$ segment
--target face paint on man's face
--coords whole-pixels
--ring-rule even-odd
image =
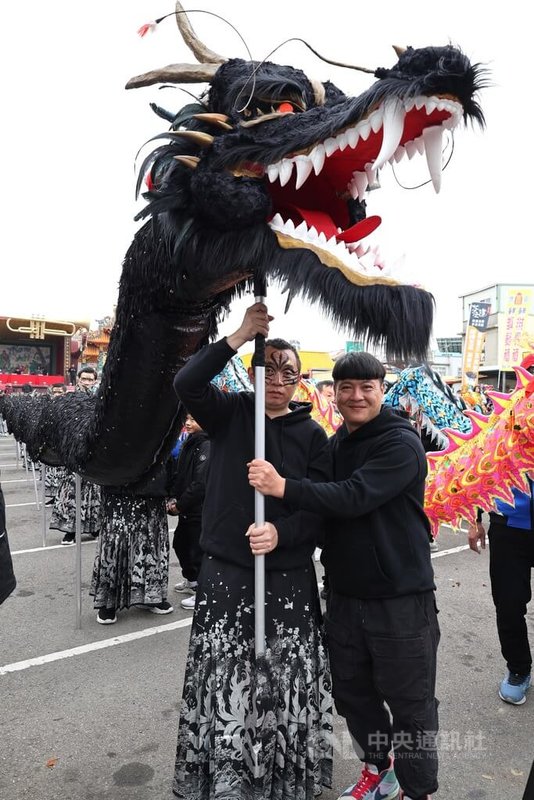
[[[295,361],[294,354],[290,351],[276,350],[272,350],[266,360],[265,371],[265,380],[267,384],[280,383],[284,386],[294,386],[299,381],[299,373]]]

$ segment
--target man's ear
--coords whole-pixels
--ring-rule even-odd
[[[251,366],[250,365],[247,369],[247,373],[249,378],[251,381],[252,382],[254,382],[254,368]]]

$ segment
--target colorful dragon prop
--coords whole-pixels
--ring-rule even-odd
[[[349,97],[330,82],[318,83],[291,66],[222,58],[199,41],[178,2],[175,15],[183,38],[200,63],[172,65],[129,80],[127,89],[159,83],[210,82],[208,93],[176,114],[153,108],[172,124],[141,168],[138,189],[147,182],[146,204],[139,216],[148,220],[139,230],[125,256],[113,331],[99,391],[93,399],[76,392],[51,402],[32,397],[21,414],[10,413],[10,401],[4,399],[4,412],[13,434],[27,442],[32,458],[52,465],[60,463],[101,485],[138,485],[147,481],[170,451],[185,418],[173,390],[173,377],[188,358],[215,335],[218,321],[235,297],[251,290],[254,276],[319,305],[333,323],[372,343],[382,345],[389,354],[418,361],[425,359],[432,322],[433,298],[418,287],[402,285],[372,261],[372,253],[361,242],[381,220],[365,217],[365,191],[382,166],[418,152],[425,153],[433,185],[440,190],[443,135],[463,122],[485,123],[476,95],[485,82],[483,70],[452,46],[404,50],[392,68],[375,70],[375,82],[358,97]]]
[[[312,381],[301,378],[297,387],[293,400],[298,401],[304,401],[312,404],[311,416],[325,431],[329,437],[335,433],[338,427],[342,424],[343,420],[335,404],[322,397],[316,386]]]
[[[448,446],[449,440],[444,429],[467,433],[471,432],[471,422],[464,412],[466,404],[456,396],[436,372],[426,365],[407,368],[400,373],[397,381],[386,393],[384,403],[394,408],[404,409],[413,417],[420,419],[422,435],[435,445],[435,449],[442,449]]]
[[[522,491],[528,490],[524,475],[534,476],[534,377],[523,365],[515,368],[517,379],[516,387],[510,395],[492,391],[488,393],[495,406],[492,413],[488,418],[475,412],[466,412],[472,423],[473,429],[469,435],[446,430],[450,443],[448,449],[440,453],[428,453],[429,470],[425,499],[425,510],[430,520],[434,535],[438,532],[439,525],[444,522],[458,528],[462,520],[475,524],[477,507],[489,512],[497,499],[513,505],[514,501],[511,489],[515,487]]]

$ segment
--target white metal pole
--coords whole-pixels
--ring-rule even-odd
[[[36,472],[35,467],[33,460],[31,462],[31,468],[34,487],[34,492],[35,494],[37,511],[41,510],[40,509],[40,505],[39,494],[37,484]]]
[[[265,459],[265,337],[256,336],[256,352],[257,362],[254,370],[255,382],[255,459]],[[255,572],[255,653],[257,657],[265,654],[265,555],[259,555],[254,558]],[[255,526],[262,526],[265,522],[265,498],[259,491],[255,489]],[[265,303],[265,287],[261,290],[259,286],[255,286],[255,302]]]
[[[47,525],[46,502],[45,488],[47,468],[46,465],[41,462],[41,474],[42,478],[41,495],[41,501],[42,505],[41,509],[42,515],[42,546],[46,548]]]
[[[81,478],[79,474],[75,474],[75,501],[76,505],[75,528],[75,585],[76,607],[76,629],[81,629],[82,594],[81,579]]]

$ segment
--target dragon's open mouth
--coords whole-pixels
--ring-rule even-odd
[[[416,153],[425,155],[432,182],[436,191],[440,189],[442,165],[442,138],[445,130],[451,130],[459,124],[463,115],[462,105],[450,96],[419,96],[408,100],[389,99],[353,126],[346,127],[335,135],[306,149],[295,151],[279,161],[264,168],[257,165],[244,165],[241,174],[266,175],[273,206],[273,216],[269,223],[282,248],[307,248],[313,251],[325,266],[338,268],[351,283],[363,285],[370,283],[397,284],[382,263],[377,250],[362,245],[361,241],[376,229],[381,221],[380,217],[370,217],[352,226],[347,202],[350,198],[362,200],[368,188],[376,179],[378,170],[387,163],[396,163],[406,156],[411,159]]]

